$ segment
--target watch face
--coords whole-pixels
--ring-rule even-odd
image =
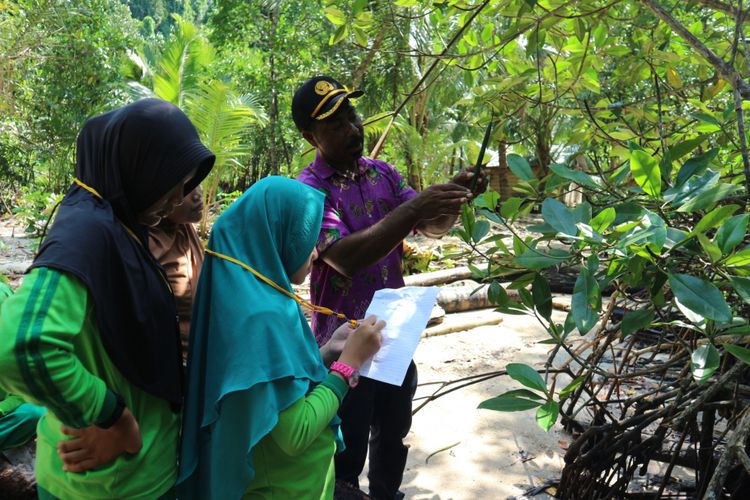
[[[354,388],[358,385],[360,378],[359,372],[355,370],[349,377],[348,382],[348,384],[350,388]]]

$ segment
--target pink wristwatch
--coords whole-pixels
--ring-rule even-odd
[[[329,371],[338,373],[342,376],[350,388],[354,388],[358,385],[359,381],[359,371],[344,363],[338,361],[334,361],[330,366]]]

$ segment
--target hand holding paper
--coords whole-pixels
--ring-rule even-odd
[[[439,287],[406,287],[398,289],[381,289],[376,292],[365,316],[375,315],[387,323],[382,332],[382,346],[372,360],[361,367],[360,375],[397,386],[402,384],[408,368],[434,305],[439,291]]]

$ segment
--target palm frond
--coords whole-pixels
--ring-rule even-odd
[[[215,57],[215,51],[196,25],[181,19],[178,15],[174,14],[177,25],[176,32],[164,48],[156,73],[153,78],[154,88],[154,93],[159,97],[182,107],[185,101],[185,95],[199,84],[205,69]]]

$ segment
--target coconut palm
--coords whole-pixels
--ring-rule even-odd
[[[160,53],[144,48],[140,54],[131,53],[128,64],[123,67],[123,72],[129,80],[128,91],[133,98],[155,96],[171,102],[183,109],[196,127],[202,140],[216,155],[215,167],[210,175],[204,182],[204,216],[200,226],[201,232],[206,232],[208,215],[215,202],[220,181],[232,172],[231,166],[241,166],[240,160],[249,153],[248,129],[254,125],[264,126],[268,118],[256,99],[250,94],[238,95],[229,83],[207,76],[211,74],[210,68],[216,57],[214,49],[204,35],[194,24],[174,15],[177,28]]]

